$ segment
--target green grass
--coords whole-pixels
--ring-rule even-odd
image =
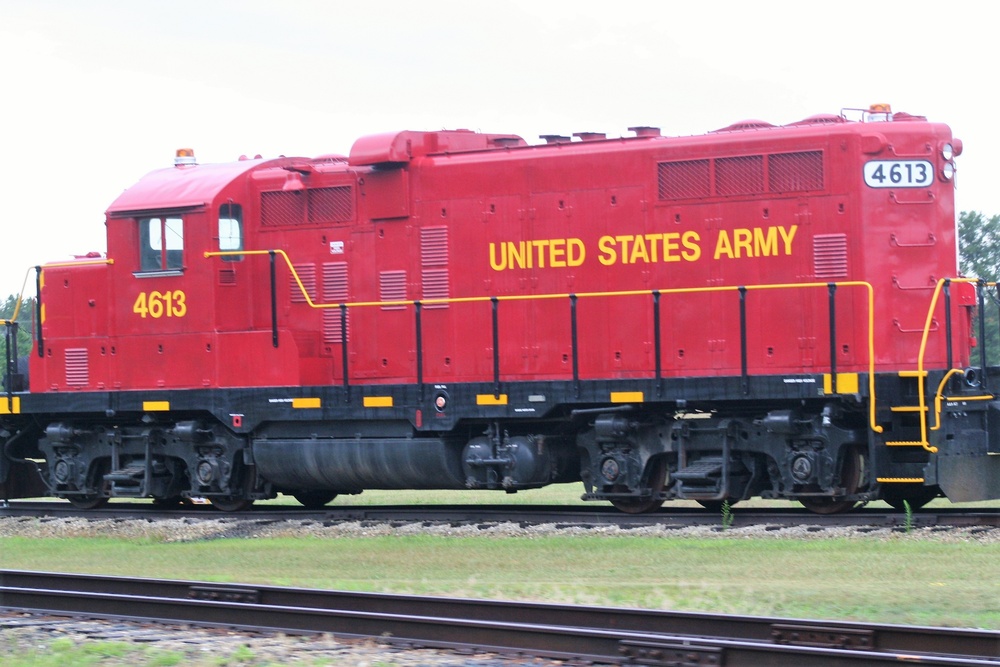
[[[96,667],[100,665],[143,665],[147,667],[172,667],[176,665],[187,664],[183,655],[175,652],[163,651],[141,645],[124,642],[96,641],[75,644],[71,639],[64,637],[52,640],[46,646],[26,648],[9,640],[5,641],[0,635],[0,665],[7,667]]]
[[[838,538],[808,540],[724,537],[710,539],[603,536],[487,537],[386,536],[363,538],[222,539],[179,543],[91,538],[54,539],[0,538],[0,568],[67,571],[418,594],[463,596],[827,619],[851,619],[893,623],[1000,628],[1000,584],[995,565],[1000,556],[1000,544],[921,539],[899,534],[888,539]]]

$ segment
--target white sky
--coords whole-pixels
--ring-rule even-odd
[[[113,199],[147,172],[171,165],[175,148],[192,147],[203,164],[249,156],[346,154],[357,137],[386,131],[461,128],[518,134],[534,144],[540,134],[596,131],[619,137],[634,125],[657,125],[668,135],[698,134],[752,117],[779,124],[878,102],[949,124],[966,149],[958,161],[958,209],[1000,215],[1000,189],[991,182],[990,155],[1000,155],[997,35],[1000,4],[976,0],[881,2],[646,1],[452,0],[339,2],[315,0],[0,0],[0,176],[4,261],[0,262],[0,296],[18,291],[27,267],[105,248],[103,213]]]

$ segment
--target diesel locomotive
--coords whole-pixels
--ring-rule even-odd
[[[693,499],[710,508],[754,497],[795,500],[817,513],[841,512],[873,499],[916,509],[939,495],[957,501],[1000,498],[1000,371],[988,365],[976,316],[992,283],[958,276],[954,161],[963,149],[947,125],[877,106],[777,126],[752,119],[697,136],[666,136],[656,127],[634,127],[622,138],[587,131],[530,144],[517,135],[467,131],[404,131],[360,138],[345,156],[241,158],[226,164],[198,164],[190,149],[123,192],[106,211],[107,253],[35,266],[36,295],[28,378],[8,345],[5,393],[0,399],[0,498],[54,495],[86,509],[126,496],[168,505],[199,496],[228,511],[285,493],[312,507],[368,489],[485,489],[509,492],[580,480],[587,500],[608,501],[624,512],[648,512],[673,499]]]

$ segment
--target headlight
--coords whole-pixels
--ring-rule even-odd
[[[954,178],[955,172],[955,166],[950,161],[944,164],[942,171],[942,176],[945,180],[950,181]]]
[[[941,150],[941,154],[944,160],[952,160],[954,156],[954,149],[951,143],[947,143],[942,146]]]

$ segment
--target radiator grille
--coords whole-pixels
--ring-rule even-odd
[[[763,155],[716,159],[715,164],[715,178],[716,194],[721,196],[736,195],[752,195],[764,193]]]
[[[708,197],[710,193],[710,160],[693,160],[691,161],[667,162],[658,164],[658,190],[660,199],[678,199]]]
[[[824,186],[824,161],[822,151],[804,151],[784,154],[740,156],[658,163],[658,195],[660,200],[694,199],[715,196],[748,196],[822,190]]]
[[[65,351],[65,368],[66,384],[69,386],[87,386],[89,383],[89,365],[88,352],[86,348],[67,348]]]
[[[352,188],[348,185],[339,187],[319,188],[308,191],[308,218],[310,223],[337,222],[347,222],[353,220],[354,216],[353,197]]]
[[[302,191],[273,191],[261,193],[261,224],[265,227],[275,227],[301,225],[305,219],[305,198]]]
[[[824,186],[823,169],[823,155],[821,151],[812,151],[783,154],[777,154],[769,156],[769,190],[774,193],[822,190]]]
[[[848,248],[846,234],[815,235],[813,239],[814,273],[815,277],[825,279],[848,277]]]

